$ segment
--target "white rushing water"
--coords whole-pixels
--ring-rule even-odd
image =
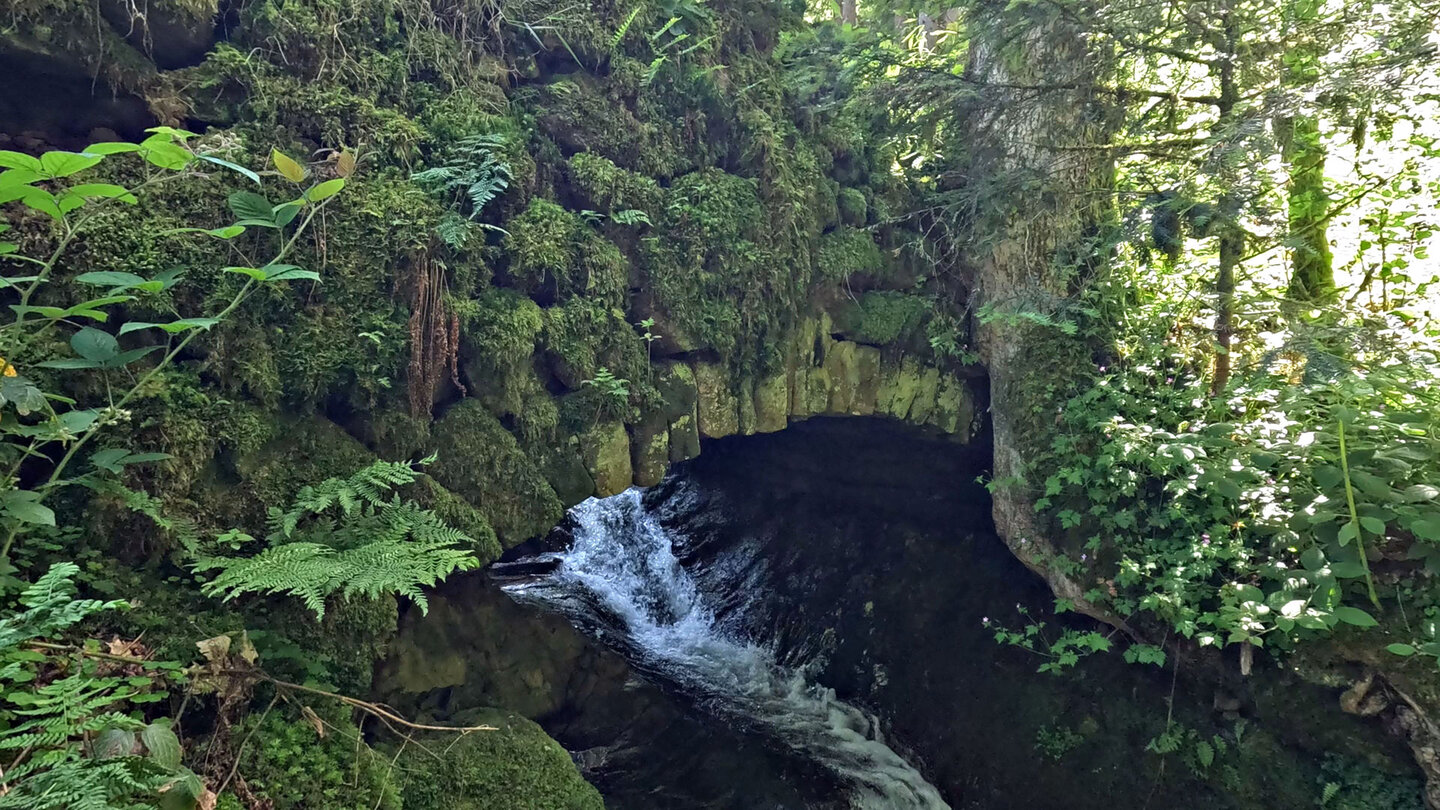
[[[852,788],[852,805],[863,810],[950,810],[948,805],[922,775],[884,742],[872,716],[835,698],[833,691],[808,681],[803,672],[778,665],[770,650],[746,640],[731,638],[718,627],[704,597],[673,553],[671,539],[640,502],[639,491],[634,490],[603,500],[590,499],[573,510],[578,522],[573,548],[560,556],[559,568],[543,579],[505,585],[512,596],[566,613],[584,625],[605,627],[624,636],[623,650],[641,670],[669,681],[715,714],[738,720],[826,767]]]

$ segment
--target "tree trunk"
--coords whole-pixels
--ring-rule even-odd
[[[1241,262],[1245,245],[1244,234],[1240,221],[1242,202],[1238,188],[1240,181],[1235,168],[1240,164],[1227,153],[1240,147],[1236,118],[1236,106],[1240,99],[1235,60],[1240,38],[1235,16],[1227,12],[1222,18],[1220,51],[1223,55],[1216,69],[1220,87],[1216,130],[1220,138],[1215,159],[1219,166],[1217,179],[1222,190],[1219,205],[1219,251],[1217,275],[1214,331],[1215,341],[1215,359],[1211,390],[1212,395],[1219,395],[1228,384],[1232,366],[1234,326],[1235,272]]]
[[[1045,306],[1050,314],[1064,311],[1092,255],[1087,244],[1111,199],[1112,167],[1103,150],[1082,148],[1105,142],[1108,132],[1098,103],[1080,90],[1023,90],[1027,86],[1094,87],[1092,57],[1078,31],[1054,18],[1019,21],[1024,33],[1014,36],[1016,12],[997,12],[993,17],[972,19],[969,79],[983,87],[974,108],[961,112],[974,152],[964,170],[981,195],[977,240],[985,251],[969,258],[973,268],[972,310],[992,313],[975,321],[975,338],[990,379],[994,458],[993,513],[998,533],[1018,559],[1045,579],[1057,597],[1072,601],[1078,611],[1124,629],[1124,620],[1085,598],[1087,587],[1065,571],[1059,550],[1034,508],[1041,487],[1029,479],[1031,461],[1048,447],[1056,425],[1061,384],[1095,365],[1085,341],[1026,317],[1005,316]]]
[[[843,23],[850,25],[858,25],[858,0],[841,0],[841,19]]]

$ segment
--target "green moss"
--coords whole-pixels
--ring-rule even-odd
[[[868,204],[864,193],[860,189],[846,187],[840,190],[837,199],[838,212],[842,223],[852,227],[860,227],[866,224]]]
[[[602,366],[618,377],[629,381],[632,407],[645,409],[657,402],[659,396],[654,387],[645,343],[621,311],[608,308],[590,299],[575,298],[560,306],[547,308],[544,313],[545,325],[543,344],[556,378],[568,388],[590,395],[597,392],[584,386],[584,382],[594,377]]]
[[[310,706],[322,723],[326,734],[320,735],[310,721],[286,703],[279,704],[261,721],[258,715],[249,717],[236,731],[236,739],[246,739],[252,729],[258,729],[240,755],[239,768],[250,790],[277,810],[355,810],[361,808],[400,810],[402,802],[386,759],[365,744],[347,710],[337,703],[319,700]]]
[[[606,158],[586,152],[573,155],[568,162],[571,182],[589,208],[606,214],[628,209],[640,210],[653,217],[658,214],[664,193],[654,179],[620,168]]]
[[[547,531],[559,521],[563,511],[557,496],[536,465],[521,449],[516,440],[479,401],[471,399],[457,403],[434,427],[434,444],[440,456],[429,470],[438,482],[468,502],[488,520],[505,546],[509,547]]]
[[[547,296],[561,301],[579,295],[615,306],[623,302],[627,283],[627,264],[617,247],[600,235],[579,216],[547,200],[537,199],[520,215],[508,223],[503,246],[509,258],[509,275],[514,282],[532,296]]]
[[[531,356],[544,325],[541,309],[534,302],[512,290],[492,288],[484,291],[475,299],[457,304],[456,309],[461,318],[463,338],[480,362],[492,369],[507,371],[516,367]]]
[[[515,99],[520,105],[534,110],[540,129],[566,153],[592,152],[611,160],[620,167],[652,177],[672,177],[694,165],[684,155],[682,135],[676,118],[654,113],[643,101],[653,94],[642,94],[640,103],[626,96],[623,85],[600,86],[593,78],[582,74],[572,74],[563,79],[529,91],[516,94]]]
[[[855,275],[875,275],[881,272],[884,265],[883,257],[879,248],[868,232],[849,227],[842,227],[822,237],[816,258],[816,273],[823,279],[834,282],[841,282]]]
[[[481,710],[456,719],[462,722],[497,726],[498,730],[430,741],[432,745],[406,747],[397,763],[407,810],[492,810],[503,807],[512,810],[603,810],[604,805],[599,793],[581,778],[567,752],[530,720],[499,710]]]
[[[880,345],[891,344],[907,340],[917,334],[926,316],[932,310],[932,302],[925,298],[894,291],[872,291],[862,295],[857,308],[855,322],[849,325],[846,331],[858,342]]]
[[[657,302],[682,329],[702,344],[731,355],[741,335],[740,312],[753,302],[755,312],[767,312],[768,272],[773,270],[767,250],[762,245],[765,217],[755,181],[711,169],[683,176],[671,187],[657,235],[645,241],[646,271]]]

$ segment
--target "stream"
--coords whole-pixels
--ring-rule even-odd
[[[518,561],[517,566],[554,562],[550,573],[507,583],[501,587],[517,601],[563,614],[582,631],[618,650],[636,669],[669,690],[679,692],[705,712],[766,738],[825,768],[847,787],[851,806],[863,810],[936,810],[950,807],[920,772],[887,744],[875,717],[836,698],[834,691],[816,682],[805,666],[782,666],[773,650],[717,618],[712,606],[719,597],[707,593],[676,556],[676,540],[645,507],[637,489],[605,499],[592,499],[574,508],[573,545],[566,551]]]

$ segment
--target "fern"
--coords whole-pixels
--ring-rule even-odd
[[[645,6],[641,5],[634,8],[613,36],[609,46],[612,53],[618,52],[619,46],[622,41],[635,20]]]
[[[127,706],[156,695],[147,691],[148,677],[105,675],[91,659],[62,660],[23,648],[29,642],[55,637],[92,615],[124,606],[125,602],[76,599],[78,566],[69,562],[56,564],[18,596],[22,611],[0,620],[0,718],[7,727],[0,734],[0,751],[5,752],[7,791],[0,795],[0,810],[126,810],[153,806],[164,792],[198,797],[204,788],[194,774],[180,766],[180,743],[164,721],[147,725],[126,713]]]
[[[437,236],[445,243],[456,249],[463,249],[468,242],[470,222],[478,218],[486,205],[505,191],[513,177],[512,170],[502,156],[506,141],[503,135],[477,135],[461,139],[447,154],[445,164],[412,175],[411,179],[423,188],[441,198],[452,207],[452,216],[446,218],[436,230]]]
[[[270,509],[266,549],[250,557],[202,557],[194,563],[195,570],[218,572],[203,588],[206,594],[222,596],[226,601],[247,593],[289,594],[301,599],[307,607],[323,618],[326,600],[333,595],[374,597],[392,593],[410,598],[425,612],[429,605],[422,588],[436,584],[455,571],[473,568],[479,565],[469,548],[475,542],[463,533],[444,524],[434,513],[392,495],[393,488],[412,483],[418,474],[411,465],[381,461],[343,479],[331,479],[301,490],[289,510]]]

